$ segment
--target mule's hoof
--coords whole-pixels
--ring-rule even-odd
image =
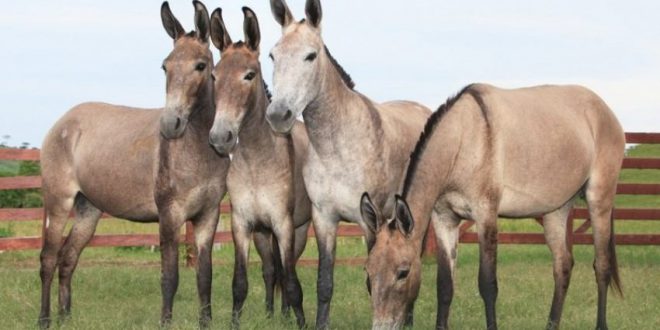
[[[49,329],[50,327],[51,321],[49,317],[40,317],[38,320],[38,327],[41,329]]]

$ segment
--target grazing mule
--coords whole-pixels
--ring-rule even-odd
[[[197,282],[200,304],[200,325],[206,326],[211,318],[211,255],[214,236],[219,218],[218,205],[226,190],[225,179],[230,159],[218,155],[209,144],[209,134],[213,121],[213,84],[211,76],[213,61],[209,46],[209,16],[202,3],[194,1],[196,31],[186,34],[165,1],[160,9],[165,31],[174,39],[174,49],[164,61],[163,68],[166,72],[167,96],[165,109],[146,110],[100,103],[84,103],[73,108],[56,123],[45,138],[41,155],[44,203],[47,215],[44,242],[41,257],[42,302],[39,323],[43,328],[50,325],[50,287],[55,271],[59,268],[59,314],[69,315],[71,306],[71,278],[82,250],[92,237],[100,217],[104,211],[117,217],[139,222],[159,222],[162,268],[161,272],[162,306],[161,323],[166,324],[171,320],[173,299],[178,285],[178,245],[180,229],[187,219],[192,220],[198,257]],[[63,231],[71,209],[75,215],[73,226],[67,238],[63,242]]]
[[[393,206],[391,195],[399,186],[410,153],[431,111],[418,103],[403,101],[376,103],[354,90],[352,81],[329,53],[321,36],[321,8],[318,0],[308,0],[306,4],[306,19],[296,22],[287,6],[283,0],[271,0],[271,9],[276,20],[282,27],[282,36],[272,50],[270,55],[274,62],[274,96],[266,115],[270,126],[277,132],[289,132],[298,116],[302,113],[310,144],[303,168],[305,186],[312,202],[312,215],[319,251],[319,269],[317,282],[318,300],[316,325],[319,329],[328,327],[329,310],[333,289],[333,274],[337,228],[340,219],[358,223],[365,233],[368,250],[373,245],[374,237],[367,223],[362,221],[358,200],[364,191],[371,192],[376,205],[390,211]]]
[[[287,313],[289,304],[293,307],[299,327],[304,327],[305,321],[302,305],[302,291],[295,269],[295,264],[305,247],[311,215],[311,205],[304,186],[302,175],[302,162],[307,152],[308,140],[303,124],[297,121],[291,135],[277,134],[270,129],[265,117],[269,96],[263,81],[259,58],[260,31],[256,16],[251,9],[243,6],[245,41],[233,43],[225,27],[220,8],[216,9],[211,16],[211,39],[221,53],[221,59],[214,69],[216,97],[216,116],[210,135],[210,142],[220,154],[233,154],[227,178],[228,191],[232,201],[232,231],[235,248],[235,263],[233,285],[233,324],[237,326],[248,288],[247,269],[250,236],[254,232],[255,244],[262,259],[264,281],[266,286],[266,306],[270,315],[273,311],[273,293],[276,282],[276,273],[280,274],[281,286],[284,290],[282,296],[282,311]]]
[[[621,126],[610,109],[596,94],[581,86],[542,86],[508,90],[482,84],[474,84],[467,87],[440,107],[429,120],[412,154],[400,195],[396,197],[393,219],[386,221],[380,208],[372,203],[365,192],[361,202],[365,222],[373,223],[377,230],[377,239],[365,266],[372,286],[373,329],[400,328],[405,317],[403,307],[414,302],[419,291],[421,272],[420,256],[426,231],[432,218],[438,245],[437,296],[438,300],[437,329],[446,329],[453,290],[460,219],[470,219],[476,222],[480,247],[479,290],[485,304],[487,329],[496,329],[495,301],[498,293],[496,275],[497,217],[520,218],[543,216],[545,237],[553,256],[555,287],[547,328],[554,329],[558,327],[574,261],[566,241],[567,217],[577,196],[585,194],[593,229],[595,252],[594,266],[598,291],[597,329],[606,329],[606,305],[608,284],[621,291],[615,252],[612,217],[613,201],[624,152],[625,140]]]

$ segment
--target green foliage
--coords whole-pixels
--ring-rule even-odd
[[[11,237],[15,235],[15,233],[13,229],[14,228],[14,224],[11,222],[10,222],[6,224],[2,223],[2,224],[0,227],[0,238],[2,238]]]
[[[42,199],[40,189],[18,189],[14,190],[0,190],[0,208],[27,208],[42,207]],[[41,171],[40,170],[39,162],[35,161],[2,161],[0,164],[0,176],[35,176],[40,175]]]

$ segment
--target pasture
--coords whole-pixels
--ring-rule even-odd
[[[73,283],[73,312],[70,320],[57,329],[152,329],[158,326],[160,303],[159,279],[160,275],[159,254],[146,248],[89,248],[84,253]],[[546,246],[502,245],[499,250],[498,269],[500,291],[498,301],[499,321],[502,329],[537,329],[544,327],[551,298],[553,285],[550,254]],[[618,253],[626,298],[613,297],[609,302],[609,321],[612,329],[660,329],[660,279],[660,247],[619,246]],[[0,329],[19,329],[35,327],[39,303],[38,251],[0,253]],[[371,326],[371,313],[361,265],[340,265],[336,269],[336,289],[331,311],[333,329],[365,329]],[[593,329],[596,311],[596,291],[592,266],[593,250],[592,246],[575,246],[575,266],[562,322],[563,329]],[[477,245],[464,243],[459,250],[459,264],[457,272],[457,289],[450,319],[451,325],[456,329],[478,329],[484,326],[483,305],[476,286],[478,258]],[[228,328],[231,316],[231,282],[233,251],[232,245],[225,245],[214,251],[213,328]],[[249,270],[250,289],[242,319],[244,329],[272,329],[295,328],[294,318],[284,319],[277,312],[273,320],[265,318],[264,291],[259,263],[251,263]],[[196,329],[198,307],[193,269],[182,267],[180,284],[175,303],[173,329]],[[415,329],[431,329],[435,323],[435,263],[430,257],[424,260],[423,284],[415,312]],[[304,265],[298,268],[305,296],[304,305],[308,320],[313,320],[315,311],[316,266]],[[361,239],[344,238],[338,246],[338,257],[343,259],[366,254]],[[314,258],[315,244],[309,244],[304,259]],[[252,261],[259,258],[252,252]]]
[[[139,247],[135,248],[89,248],[84,251],[73,284],[73,312],[70,320],[54,328],[71,329],[152,329],[158,326],[160,306],[160,254],[155,248]],[[551,256],[545,245],[499,245],[498,261],[499,294],[497,303],[499,324],[502,329],[536,329],[545,325],[553,287]],[[660,329],[660,246],[618,246],[617,250],[625,297],[621,298],[612,295],[608,305],[608,318],[612,329]],[[39,250],[0,252],[0,329],[35,328],[39,305]],[[363,329],[371,326],[371,310],[362,267],[367,251],[361,238],[340,238],[337,253],[339,261],[335,271],[335,292],[331,310],[332,329]],[[596,289],[592,267],[593,247],[576,245],[574,249],[575,265],[562,320],[562,329],[577,329],[594,328],[596,313]],[[456,291],[449,324],[456,329],[475,329],[484,327],[483,304],[477,289],[478,250],[476,244],[460,244]],[[265,317],[264,290],[258,257],[252,248],[249,272],[250,287],[242,319],[243,329],[274,329],[295,328],[294,318],[285,319],[277,312],[272,320]],[[232,244],[216,245],[214,253],[213,294],[213,328],[228,328],[231,316],[231,278],[234,254]],[[194,278],[194,269],[183,267],[185,258],[181,258],[181,280],[175,303],[173,329],[197,329],[198,304]],[[415,329],[428,329],[434,327],[436,308],[435,283],[435,263],[432,257],[426,257],[423,264],[422,289],[415,310]],[[314,319],[316,308],[316,245],[311,238],[298,269],[304,293],[304,306],[308,322]],[[157,233],[157,225],[132,223],[121,220],[107,219],[100,222],[97,234]],[[40,233],[41,221],[0,223],[0,233],[4,236],[31,236]],[[660,223],[649,221],[622,221],[616,223],[616,233],[660,233]],[[617,206],[660,208],[660,200],[655,196],[617,196]],[[625,170],[621,175],[621,182],[660,182],[660,170]],[[503,220],[498,227],[504,232],[540,232],[542,228],[532,220]],[[628,151],[631,157],[658,157],[660,145],[643,145]],[[224,215],[219,229],[229,229],[229,221]]]

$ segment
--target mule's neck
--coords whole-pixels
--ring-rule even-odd
[[[204,139],[204,143],[208,146],[208,138],[210,130],[212,127],[215,113],[213,87],[213,83],[211,79],[209,79],[206,85],[199,89],[196,99],[197,99],[190,114],[188,126],[184,135],[184,137],[199,139]]]
[[[456,127],[443,127],[442,123],[430,133],[428,144],[419,155],[414,168],[411,168],[412,159],[407,167],[406,176],[411,175],[407,172],[412,170],[414,173],[408,186],[404,186],[402,193],[408,204],[415,223],[412,234],[412,238],[420,252],[423,248],[422,243],[427,232],[432,213],[441,194],[451,193],[455,186],[455,179],[454,172],[457,167],[458,160],[463,138],[461,129]]]
[[[269,104],[267,93],[262,79],[261,72],[255,78],[260,82],[256,88],[254,97],[249,102],[247,106],[247,111],[244,116],[238,135],[239,139],[237,151],[246,158],[257,158],[270,157],[271,153],[275,151],[275,141],[277,137],[268,124],[266,118],[266,110]]]
[[[318,154],[323,155],[337,154],[337,150],[341,149],[348,145],[355,145],[355,138],[359,137],[361,143],[368,144],[367,138],[378,142],[381,138],[380,116],[371,101],[359,93],[349,88],[331,61],[329,55],[324,51],[318,60],[322,61],[321,68],[319,74],[322,77],[318,94],[303,112],[303,116],[311,144]]]

